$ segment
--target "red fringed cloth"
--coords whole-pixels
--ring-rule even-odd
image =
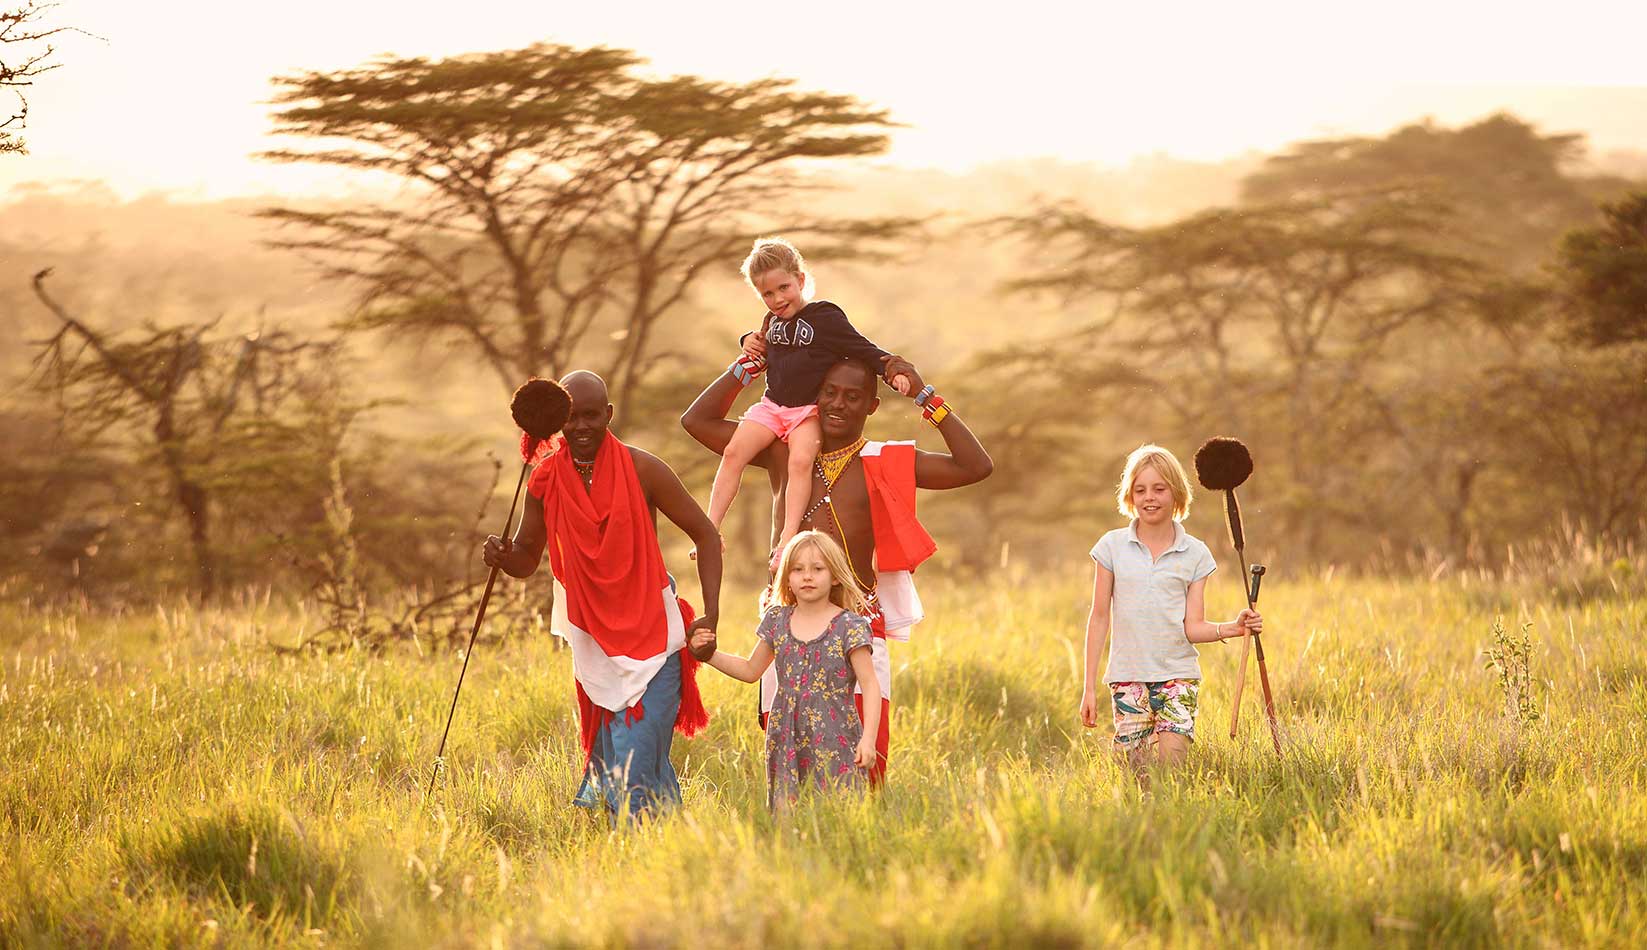
[[[587,760],[598,732],[621,709],[628,724],[645,718],[641,698],[648,684],[672,653],[679,653],[682,662],[681,701],[674,728],[690,738],[708,724],[708,718],[696,681],[697,663],[685,648],[685,631],[696,615],[690,606],[674,594],[662,561],[651,514],[627,447],[609,432],[596,454],[591,486],[586,490],[568,451],[549,450],[529,479],[528,490],[542,501],[550,566],[564,593],[577,687],[583,749]]]

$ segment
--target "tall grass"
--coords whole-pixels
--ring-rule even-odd
[[[1272,576],[1265,589],[1266,646],[1284,727],[1285,755],[1274,756],[1255,702],[1235,742],[1226,733],[1237,649],[1206,646],[1200,736],[1187,767],[1144,793],[1107,752],[1107,731],[1078,728],[1078,660],[1089,579],[1002,575],[980,585],[923,584],[931,617],[909,645],[896,645],[891,782],[879,797],[821,799],[784,822],[765,814],[762,746],[751,690],[705,669],[702,682],[715,719],[706,735],[674,745],[686,806],[663,820],[619,830],[569,804],[577,776],[569,657],[535,636],[517,636],[476,656],[447,751],[449,770],[432,800],[422,794],[459,658],[403,652],[286,656],[266,644],[293,641],[298,613],[266,598],[215,611],[182,606],[79,616],[14,605],[0,612],[0,945],[342,942],[375,946],[597,944],[753,946],[765,944],[1187,945],[1238,940],[1285,947],[1323,944],[1618,945],[1647,930],[1647,646],[1647,596],[1639,563],[1602,566],[1623,579],[1554,593],[1541,575],[1440,573],[1434,581]],[[1511,629],[1530,622],[1529,674],[1543,714],[1530,722],[1508,715],[1497,675],[1483,666],[1496,619]],[[729,649],[751,644],[752,598],[722,624]],[[1235,591],[1224,585],[1212,612],[1233,614]]]

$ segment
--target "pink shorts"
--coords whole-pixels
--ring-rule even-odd
[[[818,409],[815,403],[799,407],[788,407],[777,404],[769,398],[763,396],[761,400],[749,408],[739,419],[740,423],[747,421],[755,422],[769,429],[780,439],[787,441],[792,432],[802,423],[818,416]]]

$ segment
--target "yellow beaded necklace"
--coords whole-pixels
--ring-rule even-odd
[[[826,485],[826,492],[836,482],[867,442],[867,438],[861,436],[854,443],[832,452],[820,453],[816,458]]]

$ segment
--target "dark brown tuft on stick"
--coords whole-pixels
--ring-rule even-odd
[[[556,434],[565,426],[570,414],[571,400],[564,388],[554,381],[533,377],[516,390],[511,401],[511,413],[515,422],[527,435],[536,440],[548,439]]]
[[[1247,447],[1237,439],[1225,437],[1215,437],[1205,442],[1197,451],[1194,457],[1194,464],[1199,482],[1208,490],[1232,490],[1244,483],[1253,471],[1253,460]]]

